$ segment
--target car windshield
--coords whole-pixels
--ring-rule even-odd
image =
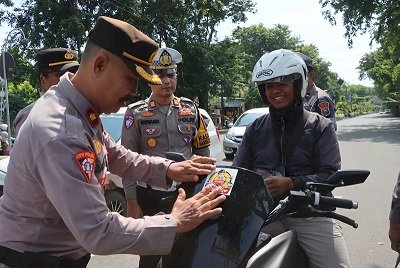
[[[244,113],[243,115],[238,118],[234,125],[235,126],[246,126],[251,123],[256,119],[264,114],[265,113]]]
[[[104,128],[109,134],[112,138],[116,142],[120,140],[122,128],[123,120],[123,115],[116,115],[110,114],[112,115],[102,115],[101,118]]]

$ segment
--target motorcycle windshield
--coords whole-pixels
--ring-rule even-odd
[[[221,206],[223,210],[221,215],[215,219],[210,219],[201,224],[198,228],[190,232],[178,235],[170,254],[163,257],[163,267],[237,267],[242,266],[247,253],[256,243],[257,237],[273,203],[273,201],[265,186],[263,178],[259,174],[242,168],[232,167],[218,166],[215,172],[204,178],[197,183],[185,183],[181,184],[189,197],[202,190],[205,184],[212,183],[221,186],[227,196],[226,200]]]

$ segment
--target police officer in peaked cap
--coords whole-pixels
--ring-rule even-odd
[[[58,84],[61,76],[66,72],[75,73],[79,66],[77,51],[72,50],[67,48],[51,48],[47,49],[43,49],[37,53],[38,80],[41,93],[45,93],[48,89],[54,85]],[[15,136],[17,136],[20,128],[25,121],[33,106],[35,102],[33,102],[21,110],[20,110],[15,119],[13,124]]]
[[[180,152],[189,160],[194,155],[209,156],[209,149],[210,141],[206,127],[197,107],[190,98],[178,97],[174,94],[177,86],[177,66],[182,60],[182,55],[176,50],[172,48],[160,48],[154,58],[151,68],[161,79],[162,85],[150,84],[152,94],[146,99],[129,105],[125,115],[121,139],[121,144],[127,148],[145,155],[164,157],[166,152]],[[174,183],[171,187],[155,187],[143,182],[134,182],[128,178],[123,178],[125,194],[128,206],[128,217],[140,218],[146,215],[154,215],[159,212],[170,213],[172,208],[173,202],[178,194],[177,188],[178,184]],[[141,256],[139,267],[156,267],[159,261],[160,256]]]
[[[176,162],[159,157],[151,157],[133,152],[115,143],[103,129],[99,114],[115,112],[122,106],[127,97],[136,94],[139,78],[154,84],[162,82],[150,67],[158,48],[157,43],[128,23],[101,15],[91,32],[81,59],[81,63],[75,75],[68,73],[62,76],[59,83],[39,98],[21,129],[11,153],[4,188],[4,194],[0,200],[0,267],[16,267],[22,264],[26,267],[86,267],[91,254],[104,255],[114,254],[161,255],[170,253],[176,234],[191,230],[207,219],[221,213],[221,208],[216,208],[225,198],[221,189],[207,188],[192,198],[186,199],[184,190],[179,189],[179,194],[171,213],[136,219],[123,217],[118,213],[109,211],[104,198],[103,187],[108,172],[121,176],[143,181],[155,187],[168,188],[173,181],[196,181],[199,175],[208,174],[216,167],[208,163],[214,159],[203,157],[192,161]]]

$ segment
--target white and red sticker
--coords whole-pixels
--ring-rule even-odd
[[[92,151],[86,150],[75,153],[75,158],[87,182],[90,183],[92,179],[95,166],[96,154]]]
[[[321,101],[323,102],[318,103],[318,107],[319,107],[321,111],[321,115],[325,116],[325,117],[329,115],[330,113],[330,107],[329,102],[325,101]]]
[[[134,117],[130,115],[126,115],[124,119],[124,125],[126,129],[128,129],[133,125],[134,121]]]

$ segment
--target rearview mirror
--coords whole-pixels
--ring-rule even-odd
[[[333,174],[327,179],[327,183],[336,185],[336,187],[358,184],[362,183],[366,180],[370,173],[370,171],[366,170],[340,170]]]

